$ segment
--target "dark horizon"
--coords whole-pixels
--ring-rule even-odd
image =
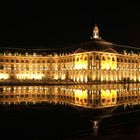
[[[48,1],[22,2],[13,2],[8,5],[6,4],[2,5],[1,12],[1,19],[0,26],[1,30],[0,35],[0,46],[32,48],[34,47],[37,48],[56,48],[68,46],[73,45],[84,42],[90,41],[90,37],[92,34],[92,30],[96,22],[100,30],[100,36],[104,39],[108,41],[120,44],[138,47],[140,46],[139,35],[140,37],[140,27],[139,29],[140,22],[140,14],[139,4],[130,2],[114,2],[99,1],[95,0],[94,2],[88,1],[85,2],[81,1],[73,2],[58,1],[60,2],[54,1],[50,2]]]

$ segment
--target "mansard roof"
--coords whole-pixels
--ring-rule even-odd
[[[71,54],[87,52],[92,51],[98,51],[114,53],[124,54],[125,52],[128,53],[136,53],[136,54],[140,53],[140,48],[133,47],[131,46],[121,45],[106,41],[100,38],[96,39],[93,39],[87,42],[82,43],[72,46],[62,48],[52,49],[32,49],[16,48],[4,47],[0,47],[0,52],[8,52],[13,53],[17,52],[22,54],[23,52],[24,54],[27,53],[31,54],[35,53],[40,54],[46,56],[44,55],[52,54],[52,55],[57,53],[58,54],[66,54],[71,53]]]
[[[140,48],[129,46],[116,44],[116,43],[106,41],[100,38],[101,39],[95,39],[91,41],[85,43],[81,43],[79,46],[79,48],[81,48],[86,51],[96,51],[107,52],[120,54],[124,54],[125,52],[128,53],[134,53],[139,54],[140,52]]]

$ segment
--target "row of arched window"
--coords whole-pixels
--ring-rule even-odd
[[[44,59],[39,59],[41,60],[37,59],[31,60],[22,59],[18,59],[10,58],[11,59],[6,58],[2,59],[1,57],[0,62],[8,62],[15,63],[13,62],[20,63],[63,63],[70,62],[74,62],[82,60],[93,60],[94,58],[94,56],[89,56],[89,59],[88,56],[73,56],[75,57],[64,58],[52,59],[54,58]],[[117,62],[121,62],[132,63],[138,63],[139,61],[138,59],[130,58],[125,58],[121,57],[119,58],[118,56],[117,61]],[[107,57],[103,56],[101,59],[102,60],[110,60],[114,61],[117,59],[114,57]],[[95,55],[95,60],[100,60],[100,57],[99,55]]]
[[[129,59],[131,58],[128,59],[124,58],[126,59],[122,58],[117,58],[117,62],[123,62],[134,63],[138,63],[138,60],[134,59]]]

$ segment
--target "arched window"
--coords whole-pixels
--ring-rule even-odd
[[[3,65],[0,65],[0,69],[3,69],[4,68]]]
[[[42,60],[42,63],[45,63],[45,60]]]
[[[99,56],[96,56],[96,60],[99,60]]]
[[[113,56],[112,61],[115,61],[115,58]]]
[[[105,60],[105,57],[103,55],[102,60]]]
[[[92,60],[92,56],[90,56],[90,60]]]
[[[19,60],[16,60],[16,63],[19,63]]]

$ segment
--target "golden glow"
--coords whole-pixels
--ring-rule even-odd
[[[111,90],[112,98],[112,104],[116,104],[117,103],[116,99],[117,101],[117,94],[116,90]]]
[[[75,102],[76,104],[80,104],[85,105],[86,104],[84,100],[87,99],[87,90],[74,89],[76,90],[74,90],[75,96],[75,100],[76,98]]]
[[[102,100],[101,105],[105,106],[112,105],[116,104],[116,97],[117,97],[116,93],[117,95],[116,90],[101,90],[101,102]]]
[[[56,81],[58,79],[58,75],[59,74],[55,73],[54,78]]]
[[[117,62],[116,61],[112,61],[111,69],[115,69],[113,70],[117,69]]]
[[[75,68],[73,69],[87,69],[88,68],[88,64],[87,60],[78,60],[80,61],[76,61],[75,64]]]
[[[113,61],[112,58],[107,57],[107,59],[105,56],[105,59],[101,61],[101,69],[106,69],[107,70],[111,69],[112,70],[116,70],[117,68],[117,66],[116,57]]]
[[[46,79],[46,82],[50,80],[52,83],[56,83],[61,84],[61,80],[64,84],[64,82],[70,82],[74,84],[77,83],[89,83],[98,81],[99,82],[120,82],[120,83],[126,79],[130,81],[139,82],[140,80],[140,72],[139,55],[134,55],[128,56],[127,54],[123,55],[124,54],[118,54],[113,51],[113,49],[110,49],[111,53],[109,52],[103,52],[95,51],[83,52],[81,48],[75,53],[59,55],[39,55],[34,53],[31,55],[27,53],[21,55],[19,52],[15,54],[17,55],[12,54],[8,55],[7,53],[3,54],[1,54],[0,67],[1,74],[0,75],[0,79],[8,79],[14,82],[14,80],[17,81],[22,79],[25,80],[42,80],[43,83]]]
[[[99,29],[96,24],[93,30],[93,38],[97,39],[98,37],[99,39]]]
[[[84,85],[78,86],[80,85],[62,86],[1,86],[1,94],[0,103],[7,104],[11,104],[16,103],[14,104],[23,103],[36,103],[47,102],[52,103],[50,102],[61,103],[72,104],[76,106],[96,108],[105,108],[109,107],[122,105],[127,104],[139,104],[139,100],[140,90],[139,91],[140,84],[136,83],[138,84],[129,84],[129,89],[124,89],[124,85],[120,84],[111,84],[105,85],[107,84],[99,85]]]
[[[0,79],[9,79],[10,78],[9,74],[4,73],[6,74],[2,73],[0,73]]]
[[[16,74],[17,79],[32,79],[41,80],[44,76],[44,74]]]

